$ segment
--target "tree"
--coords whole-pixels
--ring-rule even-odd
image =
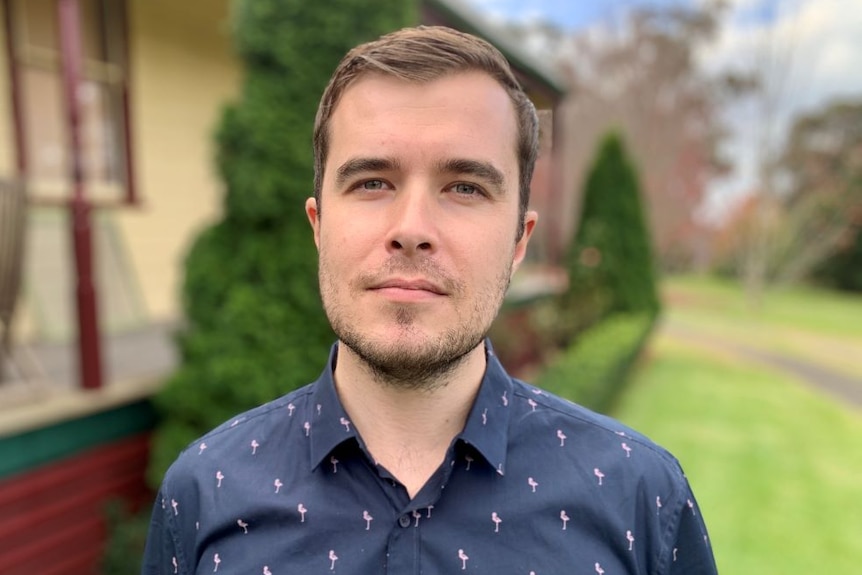
[[[640,312],[657,313],[659,308],[650,235],[643,210],[637,171],[629,158],[621,137],[616,133],[610,133],[602,140],[585,184],[580,224],[566,255],[566,262],[570,278],[570,286],[564,297],[564,309],[568,318],[577,318],[578,328],[583,328],[613,313]]]
[[[200,235],[188,254],[182,296],[187,324],[177,338],[182,364],[155,401],[164,419],[156,433],[148,479],[157,486],[167,466],[191,440],[232,416],[317,378],[334,338],[321,308],[316,281],[316,254],[303,208],[304,199],[312,194],[313,168],[311,135],[318,99],[339,59],[354,45],[415,22],[415,5],[401,0],[333,0],[324,4],[302,0],[241,0],[235,6],[235,40],[246,71],[240,101],[226,109],[217,133],[218,165],[225,187],[223,218]]]
[[[648,220],[659,260],[666,269],[687,265],[693,255],[687,252],[695,212],[705,195],[710,179],[727,171],[728,165],[718,154],[718,145],[725,133],[719,112],[723,103],[746,89],[748,79],[729,75],[708,75],[697,60],[698,51],[715,37],[723,7],[722,2],[708,2],[698,7],[636,8],[616,23],[571,35],[546,24],[523,27],[517,33],[539,46],[545,60],[555,62],[561,74],[568,79],[571,94],[561,110],[561,122],[566,128],[560,156],[566,158],[566,185],[576,186],[587,170],[595,142],[612,127],[623,134],[640,169]]]
[[[837,263],[849,257],[848,263],[852,262],[852,253],[862,222],[862,100],[856,101],[837,101],[811,113],[798,117],[793,123],[777,168],[787,183],[787,189],[782,198],[785,215],[785,226],[774,247],[773,260],[775,281],[784,283],[796,281],[807,276],[818,267],[824,272],[830,266],[822,267],[828,259],[835,256]],[[837,283],[852,282],[852,273]],[[835,268],[834,272],[842,276],[840,268]]]

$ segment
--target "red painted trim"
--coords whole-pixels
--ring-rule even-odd
[[[106,533],[105,518],[105,503],[111,499],[124,498],[135,507],[151,504],[152,495],[146,487],[144,477],[149,451],[149,434],[145,433],[94,449],[77,456],[0,482],[0,573],[7,575],[93,573],[101,556]]]
[[[13,137],[15,145],[16,165],[18,176],[25,177],[27,172],[27,160],[26,139],[24,127],[20,75],[17,54],[16,36],[13,24],[14,12],[11,0],[2,0],[2,5],[5,17],[4,19],[10,95],[12,113]]]
[[[79,94],[82,62],[80,31],[80,13],[79,0],[57,0],[57,14],[60,37],[60,66],[63,83],[68,135],[70,144],[71,175],[73,194],[69,206],[76,275],[76,292],[78,335],[79,385],[84,388],[94,389],[102,387],[102,367],[98,317],[97,297],[94,282],[91,220],[90,215],[91,207],[86,198],[81,149]]]

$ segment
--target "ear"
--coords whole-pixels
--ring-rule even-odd
[[[531,236],[538,220],[538,214],[534,211],[527,211],[524,216],[524,231],[522,236],[518,241],[514,250],[512,272],[513,274],[518,269],[526,254],[527,247]]]
[[[320,248],[320,225],[319,212],[316,199],[313,196],[306,199],[305,208],[306,214],[313,231],[314,242],[318,249]]]

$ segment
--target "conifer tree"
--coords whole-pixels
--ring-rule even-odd
[[[566,262],[570,278],[570,287],[564,298],[564,307],[567,314],[576,316],[576,329],[582,329],[615,312],[639,312],[658,313],[659,307],[650,235],[646,223],[637,171],[629,157],[621,137],[613,132],[606,135],[600,143],[596,157],[586,180],[579,226],[567,251]]]
[[[312,126],[319,98],[338,61],[352,46],[416,22],[416,8],[410,0],[330,0],[321,3],[304,0],[241,0],[234,4],[235,41],[245,71],[240,100],[226,109],[217,132],[217,164],[225,186],[222,219],[201,233],[187,255],[182,296],[186,325],[177,338],[182,365],[155,400],[163,419],[156,433],[149,475],[150,484],[157,486],[167,466],[191,440],[240,412],[272,399],[317,378],[326,361],[334,337],[323,312],[317,286],[317,256],[303,203],[313,192]]]

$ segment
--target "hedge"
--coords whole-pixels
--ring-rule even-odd
[[[652,329],[655,317],[652,313],[614,314],[584,332],[543,371],[536,382],[542,388],[593,410],[607,413],[622,388],[632,363],[636,360]]]

